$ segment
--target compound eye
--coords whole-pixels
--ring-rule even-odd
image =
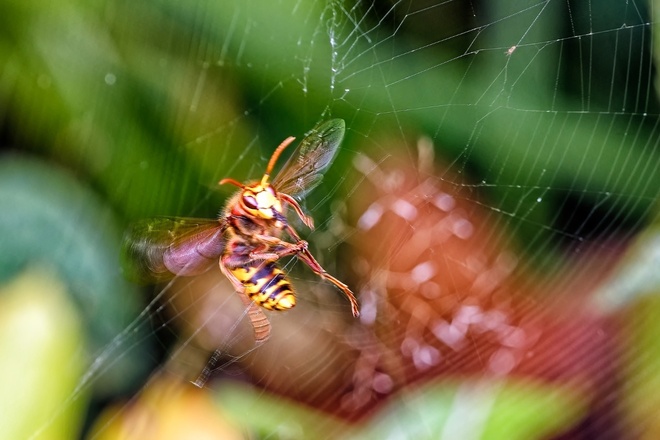
[[[258,209],[257,201],[256,200],[253,196],[249,195],[244,195],[243,198],[243,202],[248,208],[253,209]]]

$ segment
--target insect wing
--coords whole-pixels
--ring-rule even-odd
[[[321,124],[310,131],[302,141],[273,181],[273,185],[278,191],[295,197],[300,198],[320,183],[323,173],[327,169],[334,159],[345,132],[345,122],[341,119],[332,119]]]
[[[171,218],[164,217],[139,221],[132,225],[124,238],[124,253],[131,267],[130,272],[131,277],[141,280],[164,280],[175,275],[186,276],[198,275],[204,272],[217,263],[224,250],[225,244],[224,234],[226,226],[222,221],[206,219],[178,218]]]

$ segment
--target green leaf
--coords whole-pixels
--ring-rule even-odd
[[[5,156],[0,159],[0,261],[0,282],[9,280],[26,268],[36,264],[53,270],[66,286],[65,290],[79,310],[88,340],[91,353],[97,353],[118,335],[141,310],[141,302],[137,288],[125,280],[120,268],[120,252],[121,232],[115,224],[113,213],[96,198],[94,194],[63,170],[35,159],[15,156]],[[145,362],[146,349],[138,353],[128,350],[145,338],[145,330],[151,329],[147,325],[133,333],[119,346],[122,356],[112,356],[102,368],[110,370],[95,385],[110,392],[115,392],[131,384],[129,379],[142,375],[150,362]]]
[[[66,286],[53,272],[40,268],[32,268],[0,288],[0,393],[2,400],[0,415],[0,431],[5,439],[34,439],[66,440],[76,438],[80,432],[84,406],[88,396],[84,393],[71,397],[84,365],[81,348],[83,344],[81,317],[66,290]]]
[[[395,438],[436,439],[514,439],[546,438],[569,427],[584,414],[586,402],[571,388],[520,379],[492,380],[463,381],[459,383],[445,382],[427,385],[418,390],[402,394],[371,420],[358,438],[369,439]]]

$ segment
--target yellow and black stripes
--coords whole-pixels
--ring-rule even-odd
[[[232,274],[242,283],[245,289],[245,293],[257,304],[269,310],[284,310],[289,309],[295,306],[295,298],[292,286],[285,276],[284,272],[271,262],[255,262],[253,266],[242,266],[231,270]]]

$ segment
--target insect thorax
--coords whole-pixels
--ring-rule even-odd
[[[236,205],[231,209],[226,218],[230,229],[230,233],[241,235],[249,241],[256,235],[267,235],[275,237],[279,237],[285,226],[286,219],[282,213],[281,219],[264,219],[253,216],[243,211],[240,206]]]

